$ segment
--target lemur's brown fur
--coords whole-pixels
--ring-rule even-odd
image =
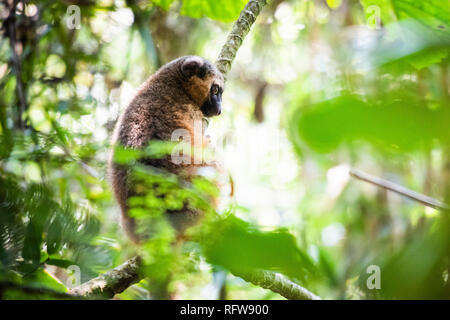
[[[120,117],[116,125],[112,142],[113,146],[119,144],[127,148],[145,148],[152,139],[170,141],[173,131],[177,129],[185,129],[191,136],[191,142],[194,142],[194,121],[201,122],[205,115],[201,108],[210,99],[212,85],[220,87],[220,95],[224,84],[223,76],[211,63],[197,56],[185,56],[168,63],[147,79],[140,87],[136,95]],[[129,217],[127,199],[134,194],[133,186],[129,178],[127,169],[113,162],[114,152],[112,150],[109,165],[109,173],[113,190],[121,209],[124,227],[131,239],[135,241],[139,240],[135,231],[134,221]],[[174,164],[169,157],[160,159],[141,159],[143,163],[180,175],[185,174],[190,175],[194,174],[196,165]],[[170,216],[193,221],[194,212],[171,212]],[[187,222],[172,221],[176,229],[183,229]]]

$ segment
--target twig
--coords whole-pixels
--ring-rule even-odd
[[[217,68],[220,70],[225,77],[231,68],[232,63],[240,46],[242,45],[243,41],[260,12],[267,2],[266,0],[250,0],[241,12],[239,17],[234,24],[225,43],[222,48],[216,63]]]
[[[66,156],[70,158],[79,164],[86,172],[88,174],[92,177],[98,179],[100,178],[100,174],[93,168],[84,162],[80,159],[74,157],[70,152],[65,145],[62,145],[62,148]]]
[[[95,169],[80,159],[72,155],[72,154],[63,141],[55,141],[50,135],[46,135],[41,133],[40,134],[53,143],[59,146],[63,151],[66,157],[67,157],[76,162],[85,170],[87,174],[94,178],[98,179],[102,178],[99,172]]]
[[[295,300],[321,300],[320,297],[312,293],[308,290],[297,284],[293,282],[284,276],[278,273],[268,271],[260,270],[253,270],[246,272],[238,271],[240,272],[233,271],[232,274],[241,278],[246,281],[263,288],[268,289],[279,294],[284,297],[288,299]]]
[[[414,191],[389,181],[375,176],[373,176],[356,169],[351,169],[349,173],[353,177],[360,180],[367,182],[404,196],[410,199],[418,202],[426,206],[439,210],[448,211],[450,206],[438,200],[433,198]]]

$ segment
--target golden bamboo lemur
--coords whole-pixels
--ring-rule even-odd
[[[183,129],[191,136],[191,143],[194,143],[196,131],[194,127],[194,123],[201,123],[204,118],[221,114],[221,100],[224,83],[224,78],[214,65],[199,56],[184,56],[170,62],[162,67],[141,85],[136,95],[120,117],[115,128],[112,142],[113,146],[119,144],[126,148],[145,148],[152,139],[170,141],[174,130]],[[124,228],[131,239],[135,241],[140,240],[135,231],[135,223],[128,213],[128,198],[135,194],[128,169],[113,162],[114,148],[109,161],[109,173],[112,186],[115,196],[120,206]],[[195,175],[197,170],[203,164],[176,164],[168,156],[160,159],[140,159],[140,162],[179,175],[188,180]],[[176,230],[181,233],[186,227],[195,223],[198,213],[185,207],[182,211],[168,213],[169,219]]]

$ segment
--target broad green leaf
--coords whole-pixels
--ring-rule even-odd
[[[392,0],[392,6],[399,20],[412,18],[417,20],[424,24],[425,26],[434,30],[438,33],[447,38],[450,37],[449,31],[450,29],[450,2],[445,0],[429,0],[425,1],[407,0]]]
[[[152,0],[152,4],[153,3],[158,6],[164,9],[164,10],[168,10],[171,5],[174,1],[175,0]]]
[[[217,20],[227,22],[235,21],[239,16],[240,11],[242,10],[247,2],[247,0],[231,0],[227,1],[205,0],[183,0],[183,4],[180,13],[186,15],[196,18],[200,18],[206,16],[214,20]]]
[[[439,62],[448,55],[450,44],[450,2],[438,0],[425,1],[405,0],[361,0],[368,21],[378,15],[386,27],[387,35],[384,42],[379,47],[374,56],[378,57],[377,61],[388,62],[392,62],[398,59],[403,59],[409,63],[417,69],[421,69],[428,66]]]
[[[182,6],[180,12],[182,15],[186,15],[195,18],[209,17],[210,19],[226,22],[236,21],[240,12],[244,7],[248,0],[230,0],[226,1],[206,0],[182,0]],[[153,0],[152,2],[165,10],[167,10],[175,0]],[[334,2],[338,2],[340,0],[333,0]]]
[[[62,268],[67,268],[72,265],[75,265],[76,263],[72,261],[63,259],[59,259],[51,258],[44,262],[46,263],[44,264],[56,266]]]
[[[331,9],[335,9],[339,8],[342,3],[342,0],[326,0],[327,4]]]
[[[128,164],[132,163],[138,159],[139,159],[142,153],[142,151],[141,150],[131,149],[127,149],[120,146],[116,146],[114,150],[114,161],[119,164]]]
[[[429,65],[438,63],[448,56],[449,52],[449,48],[430,48],[432,49],[427,49],[420,52],[412,55],[408,57],[408,62],[414,67],[419,70],[429,66]]]
[[[367,142],[383,150],[394,151],[409,151],[427,149],[436,141],[446,145],[450,140],[450,116],[448,108],[441,108],[431,109],[426,107],[423,102],[401,92],[391,92],[384,97],[380,95],[368,101],[357,95],[345,94],[298,110],[297,116],[292,118],[291,124],[299,139],[292,139],[319,152],[328,152],[336,149],[343,144],[350,145],[357,141]]]
[[[38,269],[38,270],[31,275],[24,277],[24,282],[28,285],[41,288],[44,287],[60,292],[67,292],[67,288],[54,277],[51,275],[45,270],[41,268]]]
[[[391,0],[360,0],[363,7],[367,23],[372,26],[378,18],[382,20],[384,24],[387,24],[396,21],[396,17],[393,11],[393,6],[392,8]]]
[[[48,230],[46,239],[47,247],[47,253],[50,255],[55,253],[59,250],[62,243],[62,238],[63,226],[59,216],[56,216],[54,220],[50,225]]]
[[[20,263],[15,270],[23,276],[34,273],[40,266],[38,263]]]
[[[425,50],[409,58],[409,62],[418,69],[420,69],[439,62],[448,55],[450,43],[450,1],[435,0],[425,1],[403,0],[392,0],[393,7],[396,14],[399,19],[416,19],[421,27],[415,28],[415,32],[424,39],[439,46],[446,45],[446,48],[437,48],[429,50]]]
[[[314,272],[314,267],[309,257],[297,246],[295,238],[285,229],[279,229],[271,231],[264,231],[251,224],[232,215],[230,215],[213,222],[209,227],[209,232],[202,236],[201,246],[203,246],[204,254],[211,263],[222,266],[230,270],[237,270],[261,269],[278,271],[300,280],[304,280],[311,276]]]
[[[28,225],[25,238],[24,245],[22,253],[23,258],[26,260],[32,261],[33,264],[39,264],[41,255],[40,247],[42,239],[41,235],[38,228],[32,220]]]
[[[401,246],[391,253],[387,253],[376,258],[371,264],[379,265],[382,271],[380,290],[375,290],[381,293],[384,299],[437,299],[446,295],[446,290],[444,277],[442,276],[445,264],[444,260],[448,253],[448,223],[443,221],[443,218],[433,222],[435,226],[431,227],[433,220],[426,224],[431,228],[425,228],[425,230],[415,230],[416,236],[411,238],[407,246]],[[360,288],[369,292],[366,285],[367,278],[370,274],[363,270],[360,279]]]

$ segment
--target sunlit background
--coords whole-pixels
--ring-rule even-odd
[[[239,50],[226,84],[222,114],[211,121],[208,129],[217,159],[234,182],[234,194],[230,196],[230,184],[222,186],[220,211],[232,207],[236,216],[263,228],[286,227],[315,263],[319,277],[305,285],[324,298],[357,299],[390,298],[450,298],[450,285],[448,279],[450,243],[447,214],[349,176],[349,169],[356,168],[443,201],[448,200],[450,169],[450,118],[448,56],[450,41],[450,5],[449,1],[377,0],[346,1],[272,0],[264,9]],[[120,112],[124,110],[143,81],[162,65],[179,56],[193,54],[215,60],[245,0],[215,1],[66,1],[27,1],[18,3],[15,50],[21,62],[22,81],[26,97],[23,111],[18,94],[10,36],[4,31],[0,43],[0,56],[2,157],[0,163],[0,175],[15,175],[20,187],[36,183],[48,184],[55,199],[67,197],[74,206],[75,218],[90,213],[100,221],[86,248],[61,247],[59,252],[72,249],[68,259],[90,267],[86,280],[119,264],[133,255],[135,250],[120,228],[119,210],[111,194],[106,175],[106,169],[113,126]],[[177,299],[217,299],[210,266],[202,257],[195,268],[176,275],[171,285]],[[227,299],[281,299],[278,295],[228,274],[225,287]],[[367,267],[374,264],[381,266],[381,289],[370,290],[366,285]],[[1,255],[5,270],[15,265],[4,261],[12,249],[5,221]],[[71,16],[66,10],[70,4],[81,7],[80,28],[68,29]],[[148,292],[136,285],[117,297],[124,299],[149,298]],[[0,13],[5,27],[9,8],[2,3]]]

